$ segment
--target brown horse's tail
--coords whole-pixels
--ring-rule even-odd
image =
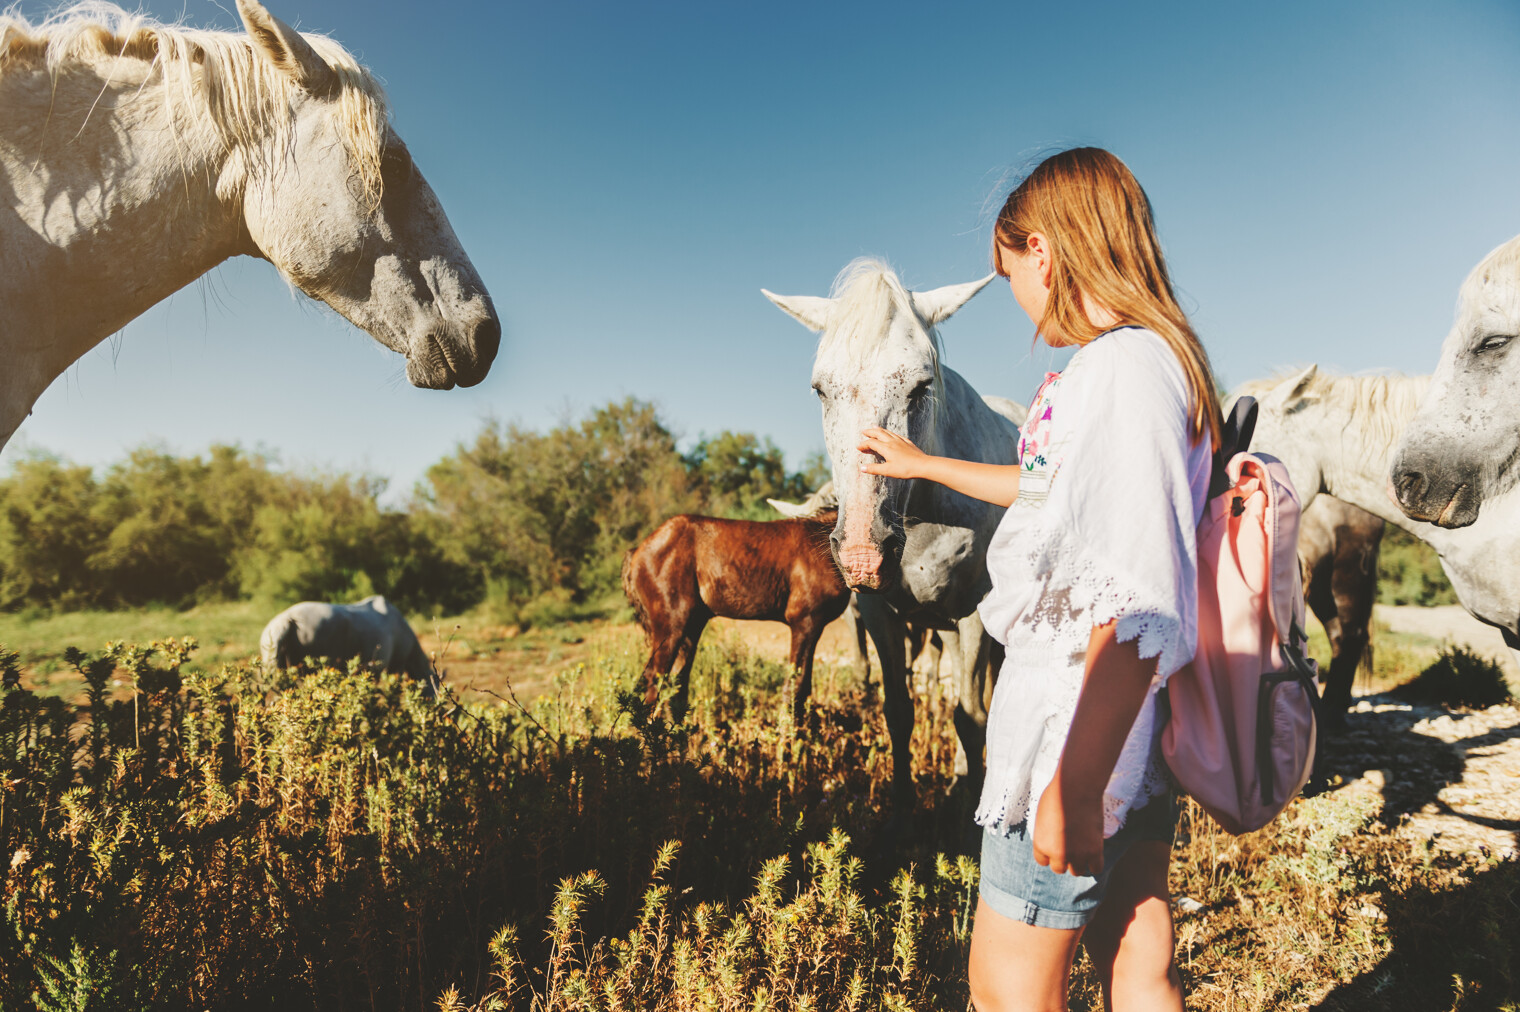
[[[649,618],[642,596],[638,593],[634,582],[635,556],[638,551],[638,546],[625,553],[621,568],[621,583],[625,594],[633,609],[636,622],[647,635],[650,629]]]

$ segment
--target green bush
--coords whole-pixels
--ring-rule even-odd
[[[181,671],[194,643],[165,640],[144,648],[113,644],[101,655],[67,654],[87,688],[79,704],[17,687],[12,656],[0,651],[0,1008],[69,1008],[108,983],[114,1008],[423,1007],[452,985],[485,995],[509,935],[520,993],[499,999],[526,1010],[534,993],[571,993],[576,965],[636,989],[642,969],[659,968],[650,988],[729,987],[716,945],[727,945],[747,991],[763,983],[779,1007],[807,1008],[808,995],[962,1006],[969,876],[963,866],[938,874],[921,837],[910,845],[929,874],[907,873],[877,896],[844,834],[871,846],[886,795],[884,734],[851,697],[819,705],[815,734],[798,735],[783,697],[755,691],[745,656],[704,650],[696,683],[705,726],[672,725],[643,705],[633,656],[605,661],[589,693],[571,688],[581,671],[529,707],[431,704],[403,679],[327,669],[303,676],[230,668],[212,674]],[[949,783],[948,702],[923,707],[941,732],[918,743],[922,782],[931,805]],[[536,928],[550,914],[560,933],[546,940]],[[581,945],[614,936],[633,948]]]
[[[779,449],[752,434],[725,432],[702,440],[685,456],[651,404],[629,399],[596,409],[582,420],[541,432],[489,423],[474,441],[436,463],[405,509],[383,507],[384,480],[361,474],[298,474],[276,470],[266,457],[216,445],[204,456],[180,457],[145,447],[100,474],[43,455],[22,459],[0,482],[0,609],[77,610],[163,605],[177,608],[218,600],[255,600],[279,608],[303,599],[350,600],[381,592],[410,612],[462,612],[485,602],[493,613],[551,622],[556,610],[572,616],[603,613],[620,600],[619,575],[624,554],[666,517],[681,512],[769,518],[766,497],[800,498],[827,476],[820,459],[810,459],[803,473],[787,473]]]
[[[1440,656],[1413,679],[1392,691],[1396,697],[1412,701],[1481,708],[1508,702],[1512,697],[1503,669],[1494,661],[1463,646],[1449,646],[1442,649]]]
[[[1459,603],[1433,548],[1402,529],[1389,524],[1386,530],[1380,548],[1378,564],[1378,600],[1381,604],[1434,606]]]

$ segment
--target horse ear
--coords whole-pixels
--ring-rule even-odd
[[[304,89],[313,95],[330,95],[338,85],[337,75],[302,36],[288,25],[276,18],[257,0],[236,0],[239,14],[252,40],[254,50],[291,78]]]
[[[761,288],[763,295],[810,330],[818,332],[825,330],[835,300],[826,297],[808,296],[781,296]]]
[[[772,498],[767,498],[766,502],[776,510],[784,517],[791,518],[803,518],[809,516],[811,512],[805,504],[795,504]]]
[[[912,299],[916,310],[927,326],[934,326],[946,320],[991,281],[997,275],[989,274],[986,278],[968,283],[946,286],[929,291],[912,293]]]
[[[1311,365],[1300,372],[1276,385],[1261,398],[1262,405],[1273,410],[1281,411],[1303,398],[1312,382],[1317,377],[1317,365]]]

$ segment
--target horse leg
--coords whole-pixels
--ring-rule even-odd
[[[805,716],[806,706],[812,691],[812,669],[815,650],[822,631],[812,613],[797,617],[791,624],[791,642],[790,663],[794,672],[798,673],[798,679],[793,696],[793,712],[794,724],[800,728]]]
[[[983,777],[987,719],[986,688],[991,666],[991,641],[976,611],[958,621],[959,654],[956,681],[957,704],[954,714],[957,743],[956,777],[965,777],[978,795]]]
[[[693,666],[700,637],[712,615],[704,608],[694,608],[679,639],[675,662],[678,666],[676,693],[671,704],[672,719],[678,724],[684,720],[688,710],[690,674]]]
[[[867,634],[865,626],[860,618],[860,613],[856,595],[852,594],[849,604],[842,615],[849,630],[856,649],[856,654],[853,667],[864,691],[869,696],[871,691],[870,666],[867,645]]]
[[[882,670],[883,708],[893,752],[893,822],[900,822],[912,812],[916,796],[912,771],[910,744],[915,711],[909,688],[905,652],[905,623],[899,614],[879,596],[869,595],[860,598],[861,620],[877,650]]]
[[[1502,628],[1500,631],[1516,665],[1520,667],[1520,635],[1514,628]]]
[[[1321,673],[1323,709],[1327,730],[1344,727],[1345,711],[1349,705],[1351,686],[1360,651],[1348,659],[1343,648],[1343,627],[1335,589],[1335,552],[1329,552],[1316,561],[1312,569],[1306,574],[1305,599],[1308,608],[1320,622],[1325,631],[1331,652],[1330,665]]]
[[[651,653],[642,673],[642,680],[645,688],[644,697],[645,704],[652,707],[658,702],[660,678],[670,672],[680,644],[679,636],[670,631],[662,631],[658,633],[651,632]]]

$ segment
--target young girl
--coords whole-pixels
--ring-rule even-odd
[[[1048,345],[1080,347],[1063,373],[1046,376],[1022,429],[1019,465],[1008,467],[926,456],[906,439],[878,428],[863,432],[860,450],[880,458],[861,465],[869,473],[937,481],[966,494],[1009,507],[987,551],[993,590],[980,608],[987,629],[1008,648],[989,712],[986,785],[976,819],[984,828],[980,894],[969,966],[972,999],[979,1012],[1065,1009],[1069,971],[1080,939],[1095,963],[1109,1010],[1181,1010],[1167,880],[1174,814],[1157,746],[1156,692],[1196,651],[1196,528],[1206,497],[1220,411],[1206,354],[1174,297],[1146,196],[1126,166],[1106,150],[1082,147],[1047,158],[1010,194],[995,226],[995,266]]]

